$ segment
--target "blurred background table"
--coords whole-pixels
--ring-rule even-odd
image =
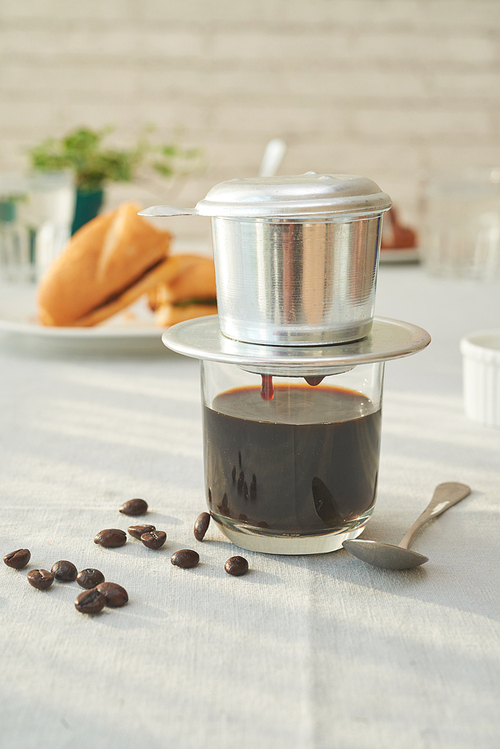
[[[243,578],[231,578],[223,570],[225,559],[239,552],[212,525],[202,545],[194,540],[191,527],[203,507],[201,417],[197,362],[161,350],[159,356],[84,355],[34,351],[4,337],[0,338],[1,555],[23,546],[32,549],[31,565],[20,573],[1,565],[0,592],[2,684],[0,706],[0,747],[163,747],[200,748],[370,749],[404,745],[417,749],[496,748],[500,742],[500,609],[497,587],[500,553],[497,532],[500,507],[500,430],[469,421],[463,414],[459,341],[467,331],[499,326],[500,298],[498,285],[428,278],[418,265],[385,265],[380,269],[376,314],[421,324],[434,338],[426,351],[386,366],[381,465],[377,506],[364,536],[397,543],[427,503],[436,484],[453,479],[471,485],[473,494],[427,528],[413,547],[430,557],[427,565],[414,571],[393,573],[368,567],[343,551],[322,556],[282,557],[246,553],[252,571]],[[73,609],[78,585],[56,583],[45,594],[31,588],[25,579],[28,568],[49,568],[59,559],[71,559],[79,569],[94,566],[130,592],[129,605],[89,618]],[[166,547],[155,553],[132,540],[120,549],[101,549],[92,542],[97,530],[147,521],[168,532]],[[202,561],[196,569],[183,571],[169,564],[172,551],[186,546],[198,549]],[[117,511],[123,501],[142,495],[151,506],[147,518],[131,520]]]

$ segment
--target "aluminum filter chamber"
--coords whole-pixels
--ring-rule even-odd
[[[322,345],[348,342],[365,337],[370,330],[373,320],[382,219],[380,215],[364,219],[344,221],[315,218],[298,220],[232,219],[217,217],[211,218],[217,279],[219,323],[222,333],[231,338],[248,342],[275,345]]]

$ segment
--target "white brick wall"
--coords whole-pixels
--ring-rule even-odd
[[[220,180],[256,174],[267,139],[281,135],[289,145],[282,173],[299,173],[309,170],[360,173],[373,178],[395,199],[407,220],[417,223],[419,190],[423,175],[429,170],[500,164],[500,0],[208,0],[0,0],[0,169],[23,167],[25,150],[45,136],[60,135],[76,125],[116,125],[115,141],[130,145],[144,124],[156,122],[158,139],[168,139],[177,125],[185,127],[185,144],[203,146],[209,167],[203,175],[187,183],[176,202],[189,206]],[[145,202],[168,199],[168,191],[121,186],[109,190],[109,204],[137,193]],[[177,233],[205,234],[206,222],[183,220],[172,225]]]

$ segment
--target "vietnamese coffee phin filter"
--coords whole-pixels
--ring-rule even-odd
[[[384,361],[415,353],[431,342],[427,332],[409,323],[373,318],[383,213],[391,207],[391,199],[371,180],[358,176],[309,173],[298,176],[230,180],[215,186],[192,211],[160,206],[143,211],[146,216],[199,215],[211,216],[219,314],[177,324],[163,334],[163,343],[174,350],[201,360],[206,498],[211,515],[228,537],[241,547],[264,552],[290,554],[327,552],[340,548],[344,540],[360,535],[374,508],[378,478]]]

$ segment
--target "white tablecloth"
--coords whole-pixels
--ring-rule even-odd
[[[193,540],[192,523],[204,505],[198,363],[165,351],[158,357],[47,355],[22,351],[0,338],[0,403],[1,495],[0,552],[28,547],[33,555],[27,570],[0,569],[0,748],[135,749],[139,747],[189,749],[377,749],[405,746],[415,749],[496,749],[500,744],[500,605],[499,600],[500,430],[467,421],[462,408],[459,338],[468,331],[500,325],[500,287],[427,278],[418,266],[381,267],[376,314],[414,322],[430,331],[434,342],[423,353],[386,365],[382,450],[377,507],[364,536],[396,543],[426,505],[436,484],[450,479],[470,484],[473,494],[426,528],[413,546],[431,559],[426,566],[405,573],[373,569],[342,551],[321,556],[281,557],[244,552],[252,571],[242,579],[224,573],[224,560],[238,552],[212,525],[203,544]],[[130,591],[129,605],[91,617],[77,613],[72,603],[80,590],[76,584],[55,583],[46,593],[32,589],[25,578],[29,568],[49,568],[59,559],[72,560],[78,568],[95,567]],[[124,500],[143,496],[151,505],[147,520],[168,533],[167,545],[157,553],[132,540],[120,549],[103,549],[92,543],[96,531],[134,523],[117,511]],[[183,571],[169,564],[172,551],[185,547],[197,548],[202,559],[198,568]]]

